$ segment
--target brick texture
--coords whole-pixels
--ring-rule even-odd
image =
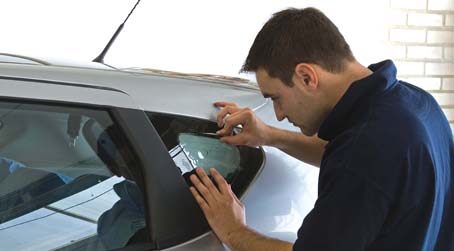
[[[427,36],[427,42],[430,43],[454,43],[454,31],[428,31]]]
[[[437,46],[408,46],[408,52],[407,56],[408,58],[429,59],[439,59],[443,58],[443,47]]]
[[[430,92],[438,102],[442,108],[450,122],[451,127],[454,128],[454,0],[390,0],[389,4],[388,27],[389,52],[397,67],[398,78],[420,87]]]
[[[390,40],[394,42],[416,42],[421,43],[425,42],[426,36],[426,32],[425,30],[403,29],[391,29],[390,32]]]
[[[442,26],[443,24],[443,15],[441,14],[436,14],[416,13],[409,13],[408,16],[408,25],[423,26]]]
[[[445,20],[445,25],[448,26],[454,26],[454,15],[446,15]]]
[[[452,11],[454,11],[454,1],[452,0],[428,0],[428,9],[431,10]]]
[[[454,76],[454,63],[426,63],[426,75],[437,75]]]
[[[406,25],[407,23],[407,13],[403,11],[397,10],[389,10],[387,14],[386,23],[389,25]]]
[[[449,122],[450,121],[454,121],[454,109],[452,108],[448,109],[443,109],[444,112]]]
[[[454,93],[452,92],[448,93],[432,93],[432,94],[437,101],[441,106],[450,106],[454,105]]]
[[[443,78],[442,83],[442,89],[445,90],[454,90],[454,78]]]
[[[450,61],[454,61],[454,46],[452,47],[445,47],[444,50],[444,58]]]
[[[397,69],[397,73],[400,75],[423,75],[424,73],[424,63],[422,62],[409,62],[399,61],[395,61],[395,62]]]

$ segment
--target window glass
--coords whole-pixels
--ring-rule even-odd
[[[148,113],[149,117],[161,138],[168,149],[171,156],[190,186],[189,176],[196,167],[203,167],[207,172],[209,168],[216,168],[232,187],[232,189],[237,196],[241,196],[247,188],[261,168],[264,162],[264,155],[261,149],[244,146],[233,146],[222,143],[214,133],[219,129],[216,123],[210,121],[173,115],[154,113]]]
[[[202,167],[208,171],[208,168],[215,167],[219,172],[223,176],[229,180],[233,180],[234,176],[240,168],[240,152],[237,147],[225,144],[221,142],[216,138],[208,135],[200,135],[188,133],[180,133],[178,136],[179,143],[175,148],[177,149],[172,152],[177,152],[180,148],[180,156],[176,156],[173,158],[182,171],[183,173],[192,171],[196,167]]]
[[[106,250],[121,247],[141,239],[145,234],[144,205],[142,191],[134,181],[134,171],[131,167],[137,163],[127,141],[107,112],[103,110],[23,103],[0,102],[0,241],[2,250]]]

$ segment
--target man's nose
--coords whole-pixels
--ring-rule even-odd
[[[283,121],[281,120],[285,119],[285,115],[284,114],[277,104],[275,102],[274,104],[274,109],[276,117],[276,119],[279,121]]]

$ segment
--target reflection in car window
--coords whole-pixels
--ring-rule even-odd
[[[141,190],[136,184],[128,168],[134,161],[131,151],[119,130],[106,111],[69,107],[7,102],[0,102],[0,241],[2,250],[58,250],[62,251],[77,250],[106,250],[126,246],[137,233],[143,234],[145,227],[143,198]]]
[[[178,137],[179,143],[172,152],[176,152],[178,148],[181,149],[180,153],[181,157],[174,156],[175,163],[179,166],[183,173],[192,171],[196,167],[201,167],[208,171],[208,168],[214,167],[219,171],[221,175],[227,178],[231,182],[237,172],[240,168],[240,153],[237,147],[225,144],[221,142],[216,138],[200,135],[185,133],[181,133]]]

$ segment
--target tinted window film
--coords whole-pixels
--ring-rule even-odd
[[[215,123],[210,121],[179,116],[153,113],[149,113],[149,117],[164,143],[168,149],[171,156],[182,173],[188,181],[188,175],[195,167],[203,167],[207,172],[209,168],[216,168],[232,186],[232,190],[239,196],[243,194],[262,166],[264,161],[264,155],[261,148],[255,148],[243,146],[233,146],[222,143],[213,133],[219,129]]]
[[[137,164],[127,141],[107,112],[103,110],[26,103],[0,102],[0,241],[2,250],[106,250],[121,247],[144,238],[137,238],[145,232],[144,207],[142,192],[133,180],[129,166]]]
[[[190,172],[197,167],[202,167],[206,169],[214,166],[224,178],[225,177],[228,181],[232,182],[237,173],[241,169],[240,162],[241,157],[239,149],[235,146],[228,145],[221,142],[216,138],[203,135],[187,133],[180,133],[178,136],[179,143],[172,152],[179,152],[179,156],[172,157],[183,173]]]

